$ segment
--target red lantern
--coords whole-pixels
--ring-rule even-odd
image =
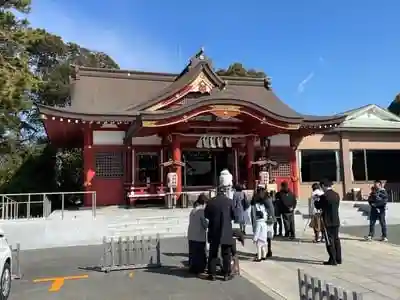
[[[94,171],[91,169],[90,168],[87,172],[86,177],[86,179],[84,183],[84,186],[89,187],[87,186],[91,186],[91,182],[93,179],[95,175],[95,171]]]

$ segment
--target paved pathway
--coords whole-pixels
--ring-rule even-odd
[[[108,274],[87,271],[78,269],[79,266],[97,265],[103,250],[101,246],[87,246],[21,251],[21,267],[24,275],[22,280],[14,280],[10,300],[19,300],[23,299],[36,300],[50,300],[54,299],[65,300],[108,300],[112,299],[125,300],[185,300],[189,299],[194,300],[208,299],[219,300],[241,300],[247,298],[254,300],[273,300],[246,279],[240,277],[228,282],[219,281],[211,282],[188,276],[188,272],[183,266],[182,262],[187,260],[187,241],[183,238],[176,238],[172,239],[163,239],[161,243],[163,268],[158,269],[115,272]]]
[[[297,268],[302,269],[311,276],[317,277],[327,282],[348,290],[362,292],[364,300],[379,300],[400,299],[400,247],[391,244],[378,242],[365,242],[357,238],[341,233],[344,260],[341,266],[325,266],[320,263],[328,258],[323,244],[312,244],[310,233],[306,233],[303,237],[301,242],[291,241],[273,241],[273,252],[274,256],[271,260],[259,263],[251,261],[256,249],[250,240],[244,247],[237,248],[241,253],[241,266],[244,276],[276,299],[282,299],[295,300],[299,299],[298,293]]]
[[[361,238],[367,235],[369,230],[368,226],[350,226],[346,227],[340,228],[343,233],[349,234],[353,236],[361,237]],[[400,245],[400,225],[388,225],[388,236],[390,243]],[[381,233],[381,228],[379,224],[377,223],[375,230],[375,234],[377,239],[380,237]]]

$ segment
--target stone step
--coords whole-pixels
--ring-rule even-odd
[[[187,230],[186,226],[185,228],[157,228],[141,230],[130,230],[124,231],[110,232],[109,236],[115,237],[136,236],[156,236],[158,233],[162,236],[167,234],[169,235],[173,234],[179,236],[187,235],[186,234]]]
[[[108,228],[109,231],[114,232],[138,231],[140,231],[156,229],[179,228],[183,228],[186,230],[188,227],[188,222],[184,223],[174,224],[150,224],[140,225],[134,224],[126,225],[122,225],[118,227]]]
[[[187,235],[186,232],[151,232],[149,233],[143,234],[144,238],[149,237],[155,238],[157,235],[157,234],[162,238],[184,237],[188,236]],[[110,240],[112,237],[112,239],[117,240],[121,237],[123,238],[128,237],[132,238],[133,237],[138,235],[139,234],[132,233],[131,234],[121,235],[117,235],[111,236],[107,239]]]
[[[108,228],[118,228],[122,226],[131,226],[140,225],[153,224],[157,224],[161,226],[163,225],[174,224],[178,224],[187,223],[188,221],[188,217],[182,218],[184,217],[180,218],[152,218],[150,219],[146,218],[142,218],[134,220],[127,220],[127,222],[126,222],[119,220],[120,221],[113,220],[113,222],[108,224]]]

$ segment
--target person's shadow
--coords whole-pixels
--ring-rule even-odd
[[[190,273],[187,268],[183,267],[175,266],[163,266],[159,268],[153,268],[145,269],[144,271],[148,273],[151,273],[165,275],[173,276],[183,278],[191,278],[196,277],[195,275]]]
[[[268,258],[267,259],[267,260],[281,262],[289,262],[306,264],[321,265],[323,261],[317,260],[305,259],[297,258],[285,257],[277,256],[273,256]],[[237,251],[237,254],[240,260],[254,260],[255,258],[255,254],[253,253],[244,252],[240,251]]]

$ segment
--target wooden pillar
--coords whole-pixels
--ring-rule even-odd
[[[177,162],[181,162],[181,147],[180,143],[179,136],[173,135],[172,138],[172,157],[173,161]],[[180,166],[175,166],[177,177],[177,184],[176,191],[177,193],[181,193],[182,191],[182,167]]]
[[[290,154],[289,154],[291,174],[291,179],[293,187],[293,193],[294,193],[296,197],[299,197],[299,173],[297,159],[296,151],[299,144],[301,140],[301,137],[297,136],[291,134],[290,137]]]
[[[83,128],[84,134],[84,138],[83,157],[84,175],[85,191],[93,191],[92,182],[87,182],[87,179],[89,171],[95,171],[94,160],[94,152],[92,147],[93,139],[93,131],[91,127],[89,126],[85,126],[84,130]],[[90,207],[92,204],[92,194],[90,193],[85,193],[84,198],[84,206],[86,206]]]
[[[233,165],[234,163],[233,170],[233,175],[234,181],[237,185],[239,182],[239,166],[238,149],[235,147],[233,147]]]
[[[125,183],[132,183],[132,147],[129,145],[128,145],[125,150],[126,150],[125,153],[126,160],[125,161],[125,173],[124,171],[125,179]]]
[[[246,136],[246,156],[247,176],[247,181],[248,179],[247,188],[250,189],[254,189],[255,185],[254,171],[253,168],[252,163],[254,160],[255,154],[254,139],[252,136],[248,136],[247,138]]]

